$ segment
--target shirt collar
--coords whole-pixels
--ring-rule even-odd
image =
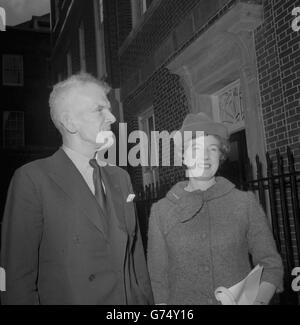
[[[92,168],[89,163],[90,160],[91,159],[63,145],[62,148],[67,155],[72,161],[78,169],[79,170],[85,172],[88,168]]]

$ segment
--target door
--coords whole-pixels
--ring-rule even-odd
[[[226,178],[232,182],[238,187],[240,188],[242,184],[246,182],[247,179],[250,174],[250,167],[247,149],[245,130],[242,130],[231,134],[229,140],[231,148],[229,155],[227,159],[221,166],[219,170],[218,175]]]

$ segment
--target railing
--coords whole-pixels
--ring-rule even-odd
[[[296,171],[295,167],[293,154],[288,146],[285,160],[278,150],[275,156],[271,157],[269,153],[266,154],[267,164],[267,175],[263,176],[262,165],[258,157],[256,159],[257,175],[256,179],[248,181],[242,184],[236,184],[239,189],[252,191],[258,194],[259,200],[266,213],[270,216],[275,241],[278,249],[283,259],[285,271],[285,289],[284,293],[280,295],[280,304],[298,304],[298,296],[291,288],[292,278],[291,271],[299,264],[300,258],[300,224],[299,201],[299,195],[300,171]],[[158,183],[147,186],[138,193],[136,201],[136,205],[145,249],[146,251],[147,241],[148,221],[152,204],[158,200],[164,197],[170,188],[179,181],[184,179],[174,178],[171,180],[162,180]],[[273,161],[276,161],[277,173],[275,170]]]

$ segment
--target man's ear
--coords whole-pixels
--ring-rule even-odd
[[[77,128],[75,123],[74,122],[74,118],[72,118],[68,112],[63,112],[61,118],[61,123],[66,130],[70,133],[73,134],[77,133]]]

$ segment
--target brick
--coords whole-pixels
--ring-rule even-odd
[[[298,88],[296,87],[294,87],[285,92],[285,96],[289,96],[294,94],[298,92]]]
[[[280,128],[276,128],[274,132],[274,133],[278,135],[282,134],[286,135],[285,134],[287,130],[286,127],[282,127]]]
[[[288,131],[289,137],[299,136],[300,132],[300,129],[295,129],[297,130],[293,130],[289,132]]]

